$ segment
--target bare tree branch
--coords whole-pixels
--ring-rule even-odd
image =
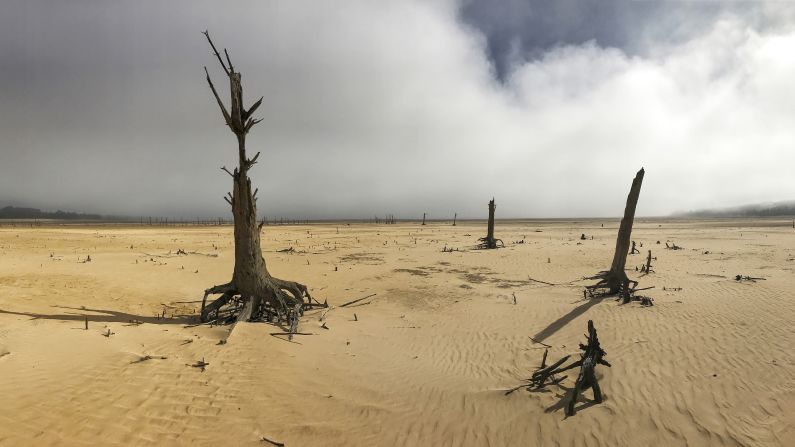
[[[228,170],[225,166],[221,167],[221,169],[227,173],[232,177],[234,178],[235,177],[233,173]]]
[[[232,73],[231,68],[231,62],[230,64],[230,68],[227,68],[224,62],[216,48],[209,35],[209,33],[206,29],[203,33],[206,37],[209,43],[210,44],[215,56],[217,57],[222,67],[227,75],[231,74]]]
[[[249,118],[245,126],[245,131],[246,133],[256,124],[262,121],[262,119],[255,119]]]
[[[228,53],[226,48],[224,48],[224,52],[226,57],[227,63],[228,61],[229,69],[230,73],[235,71],[234,70],[233,65],[232,66],[231,60]]]
[[[212,82],[208,72],[206,66],[204,68],[207,76],[207,80],[221,110],[227,125],[231,126],[231,118],[226,108],[216,90]]]
[[[259,107],[262,103],[264,97],[262,97],[257,101],[250,107],[248,111],[244,112],[243,116],[243,120],[246,120],[253,115],[253,114]]]
[[[260,154],[260,152],[257,152],[253,158],[249,160],[248,161],[248,165],[250,166],[255,165]]]

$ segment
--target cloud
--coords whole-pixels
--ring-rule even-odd
[[[342,5],[299,1],[233,3],[223,8],[208,2],[81,2],[68,6],[11,1],[12,14],[0,14],[0,49],[11,61],[0,69],[0,200],[105,213],[215,217],[229,212],[221,198],[231,185],[219,166],[235,164],[235,145],[206,86],[202,65],[207,65],[220,87],[224,80],[199,31],[209,28],[217,44],[228,48],[235,66],[242,71],[247,104],[263,95],[262,121],[249,136],[249,151],[263,151],[251,176],[260,189],[259,210],[270,217],[319,218],[364,217],[389,213],[404,217],[484,216],[489,198],[497,198],[498,216],[619,216],[634,172],[644,165],[647,171],[638,213],[656,215],[693,208],[790,199],[793,131],[787,120],[795,92],[788,82],[795,77],[795,31],[784,18],[792,12],[790,5],[720,14],[681,41],[643,41],[644,54],[591,41],[553,45],[527,59],[520,51],[502,78],[496,76],[486,32],[461,20],[461,4],[452,1],[346,2]]]

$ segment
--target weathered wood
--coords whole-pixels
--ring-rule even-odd
[[[500,245],[504,247],[503,240],[494,238],[495,217],[495,213],[496,205],[493,197],[489,202],[488,207],[489,211],[489,215],[487,227],[487,236],[478,239],[482,243],[477,247],[485,249],[495,249],[498,247],[497,242],[499,241]]]
[[[311,304],[311,297],[305,285],[272,277],[268,271],[262,254],[260,236],[262,225],[257,222],[256,192],[252,193],[249,171],[257,162],[260,153],[249,159],[246,152],[246,136],[254,126],[262,120],[250,117],[261,105],[262,97],[247,110],[244,106],[240,72],[235,71],[228,53],[225,49],[226,64],[205,30],[204,34],[229,80],[230,92],[230,108],[226,108],[205,67],[208,83],[221,111],[226,124],[235,135],[238,145],[238,167],[231,172],[223,168],[233,179],[232,193],[225,199],[231,204],[234,225],[235,263],[231,281],[223,286],[217,286],[205,291],[201,320],[205,321],[209,314],[231,301],[232,296],[240,295],[243,305],[236,317],[239,321],[274,316],[283,321],[295,319],[295,311]],[[205,307],[206,299],[208,294],[222,294],[222,297]]]
[[[573,416],[575,413],[575,406],[579,393],[585,389],[592,388],[594,395],[594,401],[598,403],[602,403],[602,394],[595,375],[595,368],[597,364],[601,364],[611,368],[611,365],[602,358],[606,353],[601,348],[592,320],[588,320],[588,344],[579,346],[583,351],[580,372],[576,381],[571,398],[567,406],[566,416]]]
[[[627,200],[624,215],[621,221],[617,237],[614,255],[610,270],[602,274],[598,275],[601,279],[598,283],[590,287],[593,289],[607,289],[609,294],[614,294],[618,292],[620,287],[628,280],[625,270],[626,260],[630,247],[631,235],[637,203],[639,196],[643,179],[646,172],[642,167],[637,173],[634,179]]]
[[[549,385],[557,385],[567,377],[555,377],[561,373],[576,368],[581,368],[573,389],[569,401],[566,406],[566,413],[568,417],[574,415],[576,402],[581,392],[589,388],[593,390],[595,403],[602,402],[603,397],[595,373],[595,367],[600,364],[610,367],[609,363],[603,359],[606,354],[600,345],[592,320],[588,320],[588,328],[587,345],[579,344],[582,352],[580,359],[567,366],[562,366],[571,356],[567,355],[550,365],[546,366],[548,350],[545,350],[542,360],[541,365],[524,384],[506,391],[506,395],[510,394],[518,389],[525,388],[529,390],[537,390]]]
[[[346,307],[352,304],[359,302],[377,295],[378,294],[374,293],[367,296],[357,299],[347,302],[339,306],[340,307]]]

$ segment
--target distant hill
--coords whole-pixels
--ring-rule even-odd
[[[762,217],[785,216],[795,216],[795,201],[786,201],[773,203],[753,204],[729,208],[700,210],[678,213],[675,215],[685,217]]]
[[[0,219],[46,219],[69,220],[98,220],[104,218],[100,215],[94,214],[87,214],[72,212],[67,212],[59,210],[54,212],[46,212],[39,209],[33,208],[7,206],[0,209]]]

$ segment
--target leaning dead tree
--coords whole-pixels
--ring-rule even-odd
[[[499,241],[500,245],[504,247],[503,240],[494,238],[495,212],[496,207],[495,202],[493,197],[488,205],[489,209],[489,216],[487,230],[487,236],[479,239],[480,243],[477,248],[488,249],[494,249],[498,247],[497,242]]]
[[[312,306],[312,299],[305,285],[272,277],[268,272],[261,248],[260,233],[264,222],[258,224],[256,208],[256,189],[252,193],[249,172],[261,154],[259,152],[249,159],[246,152],[246,135],[261,119],[253,118],[254,113],[262,103],[262,97],[248,109],[244,109],[241,79],[241,75],[232,65],[228,52],[224,49],[225,61],[220,55],[206,30],[204,34],[213,52],[229,80],[231,98],[230,109],[226,107],[214,85],[205,66],[206,79],[222,113],[225,123],[236,137],[238,144],[238,167],[231,172],[225,167],[221,167],[233,180],[232,192],[223,198],[231,205],[234,221],[235,263],[231,281],[205,290],[200,317],[203,322],[215,320],[232,321],[247,321],[259,319],[289,323],[291,332],[296,332],[298,318],[305,308]],[[220,293],[219,297],[207,305],[207,296]]]
[[[581,359],[567,366],[562,366],[572,355],[567,355],[547,367],[546,363],[548,349],[545,350],[542,360],[541,365],[523,385],[506,391],[506,395],[524,387],[529,391],[539,390],[548,385],[559,385],[567,376],[557,377],[561,373],[579,367],[580,370],[566,408],[566,416],[573,416],[575,412],[575,405],[580,394],[589,388],[593,389],[594,401],[598,403],[602,402],[602,394],[595,373],[595,366],[600,364],[611,368],[611,364],[602,358],[607,354],[601,347],[592,320],[588,320],[588,340],[586,345],[580,344]]]
[[[614,294],[618,293],[620,288],[627,288],[631,282],[636,286],[638,282],[629,280],[625,272],[625,268],[627,256],[630,249],[630,241],[635,212],[645,171],[642,167],[637,173],[633,181],[627,200],[624,215],[621,221],[616,243],[616,247],[612,264],[610,270],[602,272],[588,279],[599,279],[598,283],[589,287],[590,290],[601,289],[606,290],[608,294]]]

